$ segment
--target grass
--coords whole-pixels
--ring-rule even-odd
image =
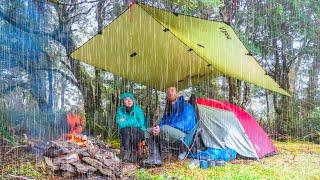
[[[205,170],[197,168],[191,170],[188,166],[189,160],[181,164],[179,162],[173,163],[166,163],[163,167],[145,170],[146,169],[140,169],[136,174],[139,179],[213,179],[320,179],[320,145],[304,142],[274,142],[278,150],[278,154],[271,157],[264,158],[258,161],[238,159],[229,163],[223,167],[215,167]]]
[[[189,163],[187,159],[184,163],[176,162],[166,162],[164,166],[162,167],[150,169],[141,169],[132,173],[139,179],[154,179],[158,180],[175,179],[237,179],[300,179],[320,179],[320,145],[304,142],[295,141],[297,142],[274,142],[278,150],[278,154],[273,156],[264,158],[258,161],[240,159],[227,163],[227,165],[222,167],[215,167],[205,170],[198,168],[191,169],[188,167]],[[15,159],[14,161],[3,166],[0,165],[0,177],[6,174],[17,175],[37,179],[59,179],[59,177],[54,177],[44,170],[44,165],[38,164],[35,161],[36,156],[17,151],[9,159]],[[115,146],[118,146],[118,142],[115,140],[107,141]]]
[[[8,166],[7,168],[7,172],[12,175],[19,175],[23,176],[36,178],[40,178],[42,174],[41,173],[41,172],[37,170],[37,168],[34,163],[27,162],[26,164],[22,164],[22,165],[18,167],[16,166]]]
[[[104,142],[107,144],[111,144],[112,147],[118,149],[120,149],[120,143],[119,139],[108,139]]]
[[[0,179],[7,179],[9,176],[6,175],[21,176],[28,178],[32,178],[39,179],[44,176],[44,171],[36,165],[35,160],[36,157],[27,153],[22,153],[22,151],[17,150],[16,152],[12,153],[6,157],[8,158],[2,159],[3,160],[5,165],[3,167],[0,163]]]

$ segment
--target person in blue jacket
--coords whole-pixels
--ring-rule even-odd
[[[194,107],[184,100],[186,99],[182,96],[179,96],[177,89],[174,87],[170,87],[167,89],[166,96],[167,102],[163,116],[160,120],[159,124],[148,130],[150,137],[146,137],[148,142],[149,148],[149,157],[144,163],[148,165],[155,165],[157,166],[162,165],[162,161],[166,156],[168,152],[166,147],[169,142],[175,142],[184,138],[194,127],[196,123],[196,113]],[[156,142],[157,137],[160,137],[161,153],[161,157],[160,155],[159,148]],[[180,158],[186,154],[185,151],[181,145],[181,153],[178,158]]]
[[[136,104],[134,96],[132,93],[125,93],[120,96],[120,98],[123,102],[123,106],[119,107],[116,114],[116,122],[120,130],[121,147],[122,153],[122,157],[124,162],[133,162],[138,149],[138,144],[144,140],[144,133],[146,130],[144,113],[140,106]]]

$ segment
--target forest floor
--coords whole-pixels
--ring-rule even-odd
[[[320,179],[320,145],[306,142],[274,142],[278,150],[278,154],[273,156],[264,158],[258,161],[252,160],[237,159],[222,167],[213,167],[205,170],[198,168],[190,169],[188,165],[190,161],[186,160],[184,163],[176,162],[166,162],[164,166],[162,167],[150,169],[141,169],[133,173],[137,179]],[[9,177],[19,176],[37,179],[61,179],[47,172],[41,162],[36,156],[26,153],[23,149],[17,148],[3,157],[4,153],[8,152],[9,149],[1,148],[0,167],[0,179],[6,179]]]
[[[278,152],[278,154],[273,156],[264,158],[258,161],[252,160],[237,159],[226,164],[226,166],[220,167],[214,167],[207,169],[199,169],[201,168],[190,169],[189,166],[190,161],[187,161],[182,164],[178,163],[167,163],[164,167],[146,170],[140,169],[137,173],[138,177],[142,179],[320,179],[320,145],[306,142],[275,142]]]

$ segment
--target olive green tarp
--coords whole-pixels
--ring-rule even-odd
[[[134,4],[120,16],[103,29],[101,34],[96,35],[71,54],[71,57],[105,70],[112,73],[141,84],[153,87],[159,90],[163,90],[170,86],[181,86],[185,87],[206,78],[211,78],[224,75],[248,82],[285,95],[289,95],[285,90],[281,89],[277,83],[269,76],[266,73],[244,46],[230,26],[222,22],[212,21],[174,13],[164,10],[141,4]]]

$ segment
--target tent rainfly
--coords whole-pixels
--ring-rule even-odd
[[[210,99],[200,98],[196,100],[199,110],[199,129],[202,129],[199,133],[206,148],[212,148],[225,149],[226,147],[230,148],[234,150],[239,154],[244,157],[259,159],[266,156],[271,155],[276,153],[276,149],[271,140],[263,129],[261,128],[256,119],[243,109],[241,107],[231,104],[227,102]]]
[[[71,57],[105,70],[112,73],[141,84],[153,87],[159,90],[163,90],[170,86],[186,87],[192,83],[196,83],[205,78],[210,78],[225,75],[254,84],[269,90],[285,95],[289,95],[285,90],[281,89],[279,85],[271,78],[257,62],[251,54],[244,46],[230,26],[222,22],[212,21],[175,13],[146,5],[142,4],[133,4],[122,14],[102,30],[102,33],[95,36],[72,53]]]

